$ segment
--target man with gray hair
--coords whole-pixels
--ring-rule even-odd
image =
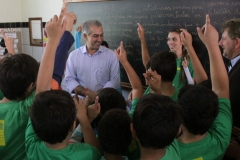
[[[98,20],[88,20],[83,25],[83,36],[86,41],[85,45],[71,52],[67,61],[66,70],[66,77],[65,79],[67,88],[71,93],[75,91],[78,95],[83,96],[89,96],[90,101],[94,101],[98,91],[103,88],[109,87],[117,89],[120,87],[120,83],[119,64],[118,60],[113,51],[105,47],[101,46],[101,44],[104,39],[104,35],[102,25]]]
[[[222,47],[223,51],[223,56],[229,59],[229,64],[227,69],[228,69],[230,96],[231,107],[233,116],[233,125],[239,127],[240,127],[240,115],[239,117],[240,111],[240,97],[239,99],[240,91],[240,41],[240,19],[232,19],[223,23],[221,30],[222,32],[222,36],[220,42],[219,40],[219,45]]]

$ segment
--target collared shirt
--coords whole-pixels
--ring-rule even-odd
[[[71,52],[67,61],[66,70],[66,78],[65,78],[67,89],[68,87],[69,92],[71,92],[79,85],[92,91],[97,91],[103,88],[109,87],[117,89],[120,87],[119,63],[119,62],[114,52],[111,50],[102,46],[100,46],[99,50],[92,55],[91,55],[87,52],[86,45],[85,45]]]
[[[231,63],[232,64],[228,66],[228,72],[230,72],[232,68],[237,62],[240,58],[240,55],[237,56],[230,61]]]

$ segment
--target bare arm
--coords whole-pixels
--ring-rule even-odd
[[[210,64],[210,69],[212,85],[212,90],[217,94],[219,98],[229,98],[229,82],[227,72],[225,68],[225,67],[218,44],[218,40],[219,36],[217,31],[216,30],[210,23],[210,19],[209,15],[206,15],[206,24],[201,28],[197,27],[198,34],[200,38],[206,46],[209,54]]]
[[[54,65],[54,61],[57,48],[59,42],[65,30],[66,25],[66,21],[62,21],[64,16],[66,12],[66,7],[63,7],[61,11],[61,13],[59,17],[55,15],[49,22],[47,22],[45,27],[48,35],[48,45],[47,45],[42,58],[37,79],[37,83],[36,94],[37,94],[43,91],[51,89],[51,84],[53,72]]]
[[[1,30],[1,33],[3,37],[5,44],[6,47],[8,51],[8,53],[13,54],[15,53],[14,48],[14,39],[11,37],[7,37],[5,34],[4,30]]]
[[[141,82],[138,76],[128,61],[127,58],[126,52],[123,45],[123,42],[121,42],[120,45],[120,47],[116,50],[115,51],[117,57],[123,66],[128,76],[128,78],[132,87],[132,99],[140,98],[141,97],[143,93],[142,86]]]
[[[194,49],[192,45],[192,38],[191,34],[184,29],[181,29],[181,31],[182,31],[180,35],[181,37],[181,39],[189,55],[193,65],[194,75],[194,79],[196,83],[197,84],[203,81],[208,79],[207,75],[201,63],[198,58]]]
[[[140,23],[136,23],[138,24],[138,30],[137,28],[139,38],[140,38],[141,43],[142,57],[142,61],[145,68],[146,68],[147,63],[150,61],[150,56],[147,48],[145,36],[144,29]]]

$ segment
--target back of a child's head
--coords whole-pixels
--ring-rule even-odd
[[[187,85],[182,88],[179,93],[178,98],[178,103],[180,104],[183,114],[183,124],[189,132],[195,135],[202,135],[206,133],[208,131],[215,119],[218,114],[219,109],[218,102],[218,98],[216,94],[211,90],[204,86],[198,85]]]
[[[175,76],[177,69],[176,58],[177,58],[175,53],[167,51],[163,51],[163,52],[155,54],[151,57],[150,63],[150,67],[153,71],[155,70],[161,77],[162,81],[167,82],[172,82]]]
[[[73,124],[76,118],[76,110],[75,105],[73,99],[69,93],[65,91],[61,90],[49,90],[51,91],[47,91],[37,94],[35,98],[32,106],[30,112],[30,116],[32,123],[33,128],[38,137],[43,141],[48,142],[46,143],[53,144],[60,143],[66,138],[69,133],[70,130],[73,126]]]
[[[99,104],[100,102],[101,108],[100,115],[102,116],[108,111],[112,109],[116,108],[124,110],[126,110],[126,102],[124,98],[121,93],[119,93],[116,89],[112,88],[105,88],[101,90],[100,90],[98,94],[99,100]]]
[[[30,85],[33,84],[34,87],[36,82],[38,71],[39,66],[36,60],[30,56],[26,54],[15,54],[15,55],[8,57],[5,58],[0,61],[0,87],[2,92],[4,96],[5,97],[10,100],[21,100],[26,98],[29,94],[28,90]]]
[[[139,101],[136,108],[132,119],[133,127],[136,133],[136,136],[139,141],[140,145],[145,148],[154,149],[162,149],[171,144],[175,138],[178,134],[182,120],[181,111],[180,106],[169,97],[161,95],[155,94],[147,94],[142,97]]]
[[[113,109],[111,110],[106,112],[99,123],[98,128],[98,137],[100,144],[102,148],[105,153],[119,155],[124,153],[130,144],[132,139],[132,135],[130,129],[131,119],[127,112],[121,109]]]

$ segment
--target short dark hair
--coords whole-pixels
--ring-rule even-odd
[[[116,89],[112,88],[105,88],[101,90],[100,90],[98,94],[99,100],[99,104],[100,102],[101,108],[100,115],[102,116],[108,111],[114,108],[118,108],[124,110],[126,110],[126,102],[124,98],[121,93],[119,93]]]
[[[109,48],[109,46],[107,42],[106,41],[102,41],[101,45],[107,47],[105,48]]]
[[[27,90],[29,86],[33,83],[33,87],[36,83],[36,82],[38,71],[39,66],[37,61],[29,55],[20,53],[22,54],[15,54],[12,56],[4,58],[0,61],[0,86],[1,90],[3,93],[4,97],[5,97],[10,100],[20,100],[24,99],[28,96],[29,92]]]
[[[237,19],[232,19],[227,21],[223,23],[221,28],[221,32],[224,32],[227,28],[228,30],[228,36],[232,39],[240,38],[240,20],[239,18]]]
[[[132,121],[134,129],[135,129],[137,138],[142,147],[147,148],[156,149],[160,149],[164,148],[172,143],[174,139],[177,135],[182,121],[181,110],[178,104],[171,99],[170,97],[156,94],[149,93],[151,94],[144,95],[139,101],[136,107],[135,111],[133,115]]]
[[[187,85],[182,88],[179,93],[178,98],[178,102],[180,105],[182,109],[183,115],[183,124],[187,129],[189,132],[195,135],[202,135],[206,133],[208,131],[215,119],[218,114],[219,110],[218,98],[216,94],[211,90],[206,87],[199,85]]]
[[[32,123],[33,128],[38,137],[42,140],[48,143],[52,144],[61,143],[67,136],[76,118],[76,110],[75,105],[73,99],[69,93],[65,91],[61,90],[51,90],[49,91],[45,91],[36,95],[32,106],[30,110],[30,116]]]
[[[168,82],[172,82],[176,74],[177,69],[176,58],[177,58],[175,53],[167,51],[162,51],[164,52],[154,54],[151,58],[150,63],[151,70],[156,71],[161,77],[162,81]]]
[[[132,137],[131,131],[130,129],[131,119],[127,112],[123,110],[119,109],[113,109],[111,110],[106,112],[99,123],[98,128],[98,138],[101,146],[104,152],[111,154],[123,154],[131,143]]]

